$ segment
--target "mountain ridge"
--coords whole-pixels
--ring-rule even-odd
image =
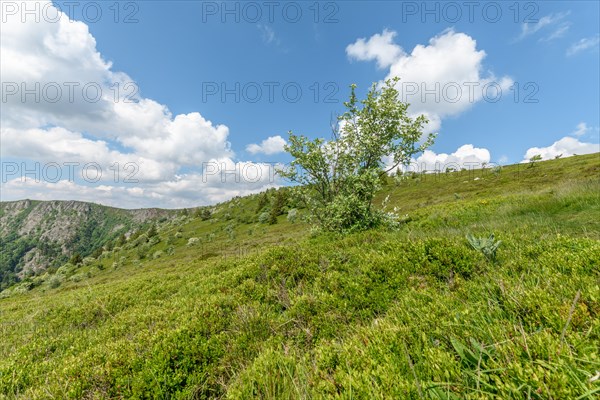
[[[0,290],[6,287],[16,278],[21,279],[29,275],[35,275],[52,266],[57,266],[76,254],[82,257],[87,256],[122,234],[129,235],[133,231],[151,222],[169,218],[176,214],[176,211],[151,208],[133,210],[121,209],[88,202],[73,200],[62,201],[58,200],[46,201],[24,199],[14,201],[0,202],[0,244],[3,250],[0,256]]]

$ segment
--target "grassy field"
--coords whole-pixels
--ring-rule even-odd
[[[206,221],[192,213],[160,225],[156,235],[143,234],[75,267],[69,264],[3,292],[6,298],[0,299],[0,399],[127,399],[132,398],[181,399],[316,399],[327,398],[352,399],[593,399],[600,394],[600,153],[538,163],[530,169],[526,164],[483,170],[410,176],[402,180],[389,179],[377,202],[389,196],[388,208],[397,207],[405,222],[397,231],[375,230],[343,236],[313,233],[308,224],[281,216],[274,226],[256,222],[260,194],[216,205]],[[471,247],[465,236],[488,237],[492,232],[501,243],[494,259]]]

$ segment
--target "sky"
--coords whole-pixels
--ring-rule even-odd
[[[159,207],[178,208],[205,205],[287,184],[274,174],[275,167],[291,161],[284,149],[288,132],[329,139],[334,118],[343,112],[351,84],[357,84],[359,97],[364,97],[370,86],[398,76],[401,99],[409,103],[410,116],[425,115],[430,119],[425,131],[438,133],[434,146],[413,160],[420,170],[445,170],[444,165],[514,164],[539,154],[544,159],[600,152],[600,2],[594,1],[511,2],[313,1],[30,1],[1,1],[0,39],[1,114],[0,119],[1,201],[24,199],[90,201],[123,208]]]

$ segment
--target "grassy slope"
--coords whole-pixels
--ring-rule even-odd
[[[159,229],[160,242],[142,251],[131,243],[78,270],[62,271],[63,284],[54,290],[46,283],[24,294],[0,300],[0,397],[54,398],[323,398],[592,398],[600,389],[600,383],[588,381],[600,368],[600,223],[600,154],[544,162],[529,170],[522,165],[505,168],[497,177],[488,171],[463,172],[422,177],[388,185],[381,194],[411,219],[397,232],[372,231],[341,237],[326,235],[309,237],[307,224],[286,222],[284,216],[273,226],[240,223],[255,213],[257,197],[244,198],[220,205],[212,222],[186,217]],[[469,247],[463,236],[469,231],[481,236],[492,232],[503,241],[494,264]],[[201,239],[196,246],[185,245],[192,236]]]

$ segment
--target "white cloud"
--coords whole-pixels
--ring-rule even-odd
[[[135,82],[127,74],[113,70],[111,63],[105,60],[96,48],[96,41],[84,22],[70,20],[66,14],[60,13],[60,19],[53,23],[42,18],[37,23],[31,17],[23,24],[20,15],[5,16],[0,43],[3,89],[0,137],[0,149],[3,160],[15,160],[30,163],[97,163],[105,174],[95,185],[78,179],[54,182],[16,177],[2,183],[2,199],[34,198],[41,199],[73,199],[94,201],[121,207],[157,206],[162,207],[186,207],[223,200],[236,195],[252,192],[278,184],[272,174],[264,174],[258,179],[247,179],[240,171],[245,168],[273,169],[269,165],[234,161],[235,155],[228,142],[229,130],[227,126],[214,124],[197,112],[173,115],[167,106],[141,96]],[[138,169],[135,175],[136,183],[113,182],[114,166],[119,165],[120,176],[127,175],[124,165],[132,162]],[[206,163],[217,163],[225,165],[224,171],[211,169]],[[41,10],[55,7],[48,1],[39,1]],[[37,93],[23,96],[23,89]],[[276,40],[274,34],[266,39]]]
[[[578,124],[575,131],[571,132],[571,135],[579,137],[585,135],[590,129],[585,122],[582,122]]]
[[[586,38],[580,39],[579,41],[574,43],[568,48],[566,52],[567,56],[572,56],[587,50],[590,49],[595,49],[597,50],[600,43],[600,35],[595,35],[597,36]]]
[[[551,41],[557,39],[564,37],[570,28],[570,23],[566,22],[561,24],[551,33],[551,34],[545,37],[540,39],[540,41],[545,42]]]
[[[63,174],[64,179],[59,181],[39,179],[39,175],[32,175],[11,177],[2,184],[2,202],[26,198],[42,200],[73,200],[88,201],[123,208],[137,208],[152,207],[175,208],[191,207],[221,202],[236,196],[242,196],[259,192],[272,187],[278,187],[281,182],[275,174],[276,165],[248,162],[235,162],[230,159],[211,160],[205,164],[205,170],[200,173],[176,175],[169,179],[123,185],[109,182],[113,177],[113,171],[106,171],[109,178],[98,184],[91,184],[81,179],[76,180],[67,178],[67,174]]]
[[[459,170],[463,168],[468,169],[474,169],[483,168],[485,164],[489,164],[491,157],[488,149],[475,147],[471,144],[465,144],[460,147],[454,152],[450,154],[444,153],[436,153],[430,150],[425,150],[420,156],[415,159],[413,158],[407,168],[401,169],[418,172],[431,172],[435,171],[444,172],[448,168]],[[389,169],[392,164],[391,157],[385,161]],[[396,171],[389,171],[392,173]]]
[[[263,153],[261,154],[271,155],[284,152],[284,146],[286,145],[286,141],[281,136],[277,135],[277,136],[270,137],[262,141],[260,145],[258,144],[249,144],[246,148],[247,151],[252,154],[256,154]]]
[[[367,61],[376,60],[379,68],[387,68],[397,61],[400,57],[404,55],[402,48],[393,42],[397,34],[396,32],[385,29],[382,34],[376,34],[367,40],[366,38],[360,38],[354,43],[347,46],[346,51],[349,57],[363,61]]]
[[[563,13],[550,14],[545,16],[541,18],[536,22],[524,23],[521,26],[521,32],[516,40],[521,40],[536,33],[544,28],[549,27],[555,25],[564,19],[571,12],[561,12]],[[566,26],[566,29],[568,29],[568,25],[561,24],[561,27],[554,31],[549,37],[553,35],[557,32],[562,28]],[[559,35],[564,34],[564,33],[559,33]]]
[[[395,32],[384,31],[381,35],[377,34],[367,41],[361,38],[347,48],[348,56],[360,60],[377,60],[380,65],[388,65],[390,69],[386,78],[400,77],[398,88],[402,95],[402,100],[411,104],[410,111],[411,115],[425,114],[429,119],[428,132],[440,129],[442,118],[459,115],[481,100],[494,101],[499,100],[502,91],[506,92],[512,83],[511,79],[505,76],[500,78],[491,73],[484,74],[483,61],[486,56],[485,50],[477,50],[477,43],[473,38],[463,33],[458,33],[450,29],[430,39],[428,45],[418,45],[407,55],[399,46],[392,43]],[[392,49],[389,56],[383,56],[382,49]]]
[[[557,141],[550,146],[546,147],[534,147],[527,150],[525,154],[523,162],[528,162],[534,155],[540,155],[544,161],[545,160],[553,159],[558,156],[565,157],[576,155],[590,154],[600,151],[600,144],[596,143],[584,143],[575,138],[567,136]]]
[[[419,166],[419,171],[444,171],[448,168],[460,169],[463,168],[469,169],[478,168],[482,168],[484,163],[486,164],[490,162],[490,151],[484,148],[477,148],[470,144],[465,144],[457,149],[456,151],[450,154],[443,153],[437,154],[431,150],[427,150],[421,155],[411,164]]]

